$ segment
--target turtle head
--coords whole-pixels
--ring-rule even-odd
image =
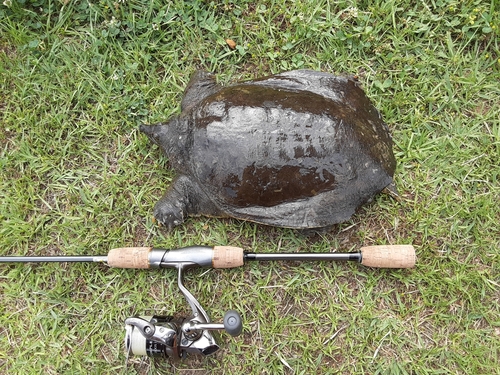
[[[147,136],[149,140],[159,146],[168,157],[171,157],[178,154],[183,144],[182,139],[185,138],[185,132],[182,128],[180,118],[175,117],[167,123],[160,123],[153,125],[140,125],[139,130]]]
[[[142,124],[139,126],[139,130],[147,136],[150,141],[160,146],[161,140],[163,138],[162,134],[164,133],[164,129],[163,128],[167,125],[159,123],[161,124],[149,125]]]

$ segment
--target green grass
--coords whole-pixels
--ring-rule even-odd
[[[174,271],[117,270],[91,264],[0,265],[0,373],[19,374],[150,374],[163,373],[190,374],[499,374],[500,338],[500,107],[500,7],[498,1],[309,1],[221,2],[98,1],[6,0],[0,11],[0,254],[105,254],[112,247],[143,245],[175,247],[197,244],[231,244],[262,252],[353,250],[365,244],[414,243],[419,257],[415,270],[373,270],[350,264],[248,264],[244,268],[218,271],[192,270],[185,282],[216,322],[228,308],[240,311],[245,321],[244,334],[237,338],[220,335],[221,351],[212,357],[175,363],[133,359],[125,366],[123,319],[134,314],[190,312],[176,287]],[[381,195],[350,220],[324,235],[308,238],[293,231],[230,220],[195,218],[168,234],[152,223],[152,207],[174,176],[166,159],[137,132],[138,123],[164,121],[177,112],[183,90],[195,68],[214,71],[222,84],[301,67],[357,75],[393,132],[398,167],[395,177],[402,201]],[[227,37],[238,43],[234,51],[226,46]]]

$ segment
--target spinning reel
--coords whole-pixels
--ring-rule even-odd
[[[190,263],[176,263],[175,267],[178,271],[178,287],[192,309],[192,315],[188,318],[174,318],[170,316],[159,316],[133,317],[125,319],[125,327],[126,331],[125,342],[126,349],[128,354],[142,356],[170,358],[174,360],[185,358],[189,354],[194,354],[207,356],[216,352],[220,348],[210,331],[225,330],[230,336],[238,336],[242,330],[242,320],[238,312],[229,309],[224,316],[223,323],[212,323],[208,315],[196,299],[183,284],[183,276],[184,270],[190,267]]]

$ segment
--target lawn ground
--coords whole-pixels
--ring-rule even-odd
[[[97,1],[5,0],[0,6],[0,255],[106,254],[111,247],[154,245],[166,247],[231,244],[255,251],[351,251],[364,245],[411,243],[417,248],[418,262],[414,270],[374,270],[351,264],[297,263],[250,264],[235,270],[192,270],[184,281],[216,322],[229,309],[240,311],[245,323],[242,337],[220,335],[221,351],[209,358],[173,363],[134,358],[125,363],[123,319],[136,314],[190,313],[176,286],[174,271],[116,270],[93,264],[0,265],[0,373],[5,374],[428,374],[499,374],[500,338],[500,108],[500,6],[498,1],[324,1],[179,1],[105,0]],[[382,194],[346,222],[323,234],[307,237],[293,231],[229,219],[192,218],[169,234],[152,221],[152,208],[175,175],[167,159],[138,132],[138,124],[164,121],[178,112],[182,94],[191,74],[199,67],[214,72],[221,84],[301,68],[356,75],[392,131],[398,165],[395,177],[401,200]],[[231,50],[225,40],[232,39],[237,46]]]

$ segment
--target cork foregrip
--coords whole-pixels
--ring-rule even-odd
[[[238,247],[228,246],[214,246],[213,251],[213,257],[212,262],[213,268],[232,268],[242,266],[244,263],[244,258],[243,249]]]
[[[376,246],[369,246],[361,248],[362,259],[361,264],[369,267],[388,268],[411,268],[415,266],[416,261],[415,248],[411,245],[380,245]]]
[[[107,258],[107,263],[110,267],[119,268],[128,268],[145,269],[150,267],[149,258],[149,254],[152,248],[150,247],[127,247],[123,248],[116,248],[109,251]]]

